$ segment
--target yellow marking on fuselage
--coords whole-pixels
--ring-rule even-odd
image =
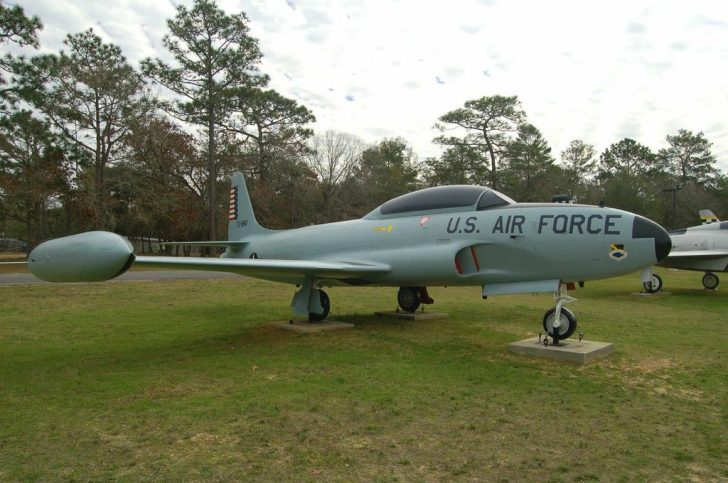
[[[377,232],[392,232],[393,228],[393,227],[391,224],[387,226],[379,226],[374,228],[374,231]]]

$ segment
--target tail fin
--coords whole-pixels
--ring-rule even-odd
[[[707,209],[703,210],[699,210],[699,215],[701,219],[701,223],[704,225],[714,223],[716,223],[720,221],[717,216],[713,214],[714,213],[710,210]]]
[[[255,217],[243,174],[240,172],[234,172],[232,179],[232,183],[230,191],[230,195],[228,233],[228,240],[233,241],[241,240],[247,236],[265,233],[270,231],[259,225]]]

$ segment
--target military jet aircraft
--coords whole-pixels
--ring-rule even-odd
[[[728,222],[722,222],[709,210],[700,210],[701,225],[675,230],[669,232],[672,242],[672,249],[667,258],[663,260],[659,265],[666,267],[686,270],[703,271],[702,284],[708,290],[716,289],[720,281],[718,276],[714,272],[723,272],[728,271]],[[655,293],[662,289],[663,282],[660,276],[653,273],[648,281],[643,281],[643,287],[649,293]]]
[[[146,266],[225,271],[298,286],[291,303],[294,313],[318,322],[329,316],[330,300],[323,288],[336,285],[399,287],[397,299],[402,311],[415,312],[421,304],[432,304],[427,286],[480,286],[484,299],[491,295],[553,291],[557,303],[542,318],[545,331],[564,340],[576,329],[576,317],[563,305],[575,300],[566,293],[575,283],[625,274],[649,267],[667,256],[672,244],[664,228],[641,216],[615,209],[583,205],[517,203],[503,194],[484,187],[467,185],[434,187],[417,191],[389,200],[360,219],[279,231],[265,229],[256,220],[242,173],[235,173],[230,194],[228,241],[196,242],[197,244],[227,247],[221,258],[167,257],[137,257],[127,240],[110,232],[89,232],[48,241],[35,248],[28,258],[31,271],[40,279],[56,282],[104,281],[122,274],[134,263]]]

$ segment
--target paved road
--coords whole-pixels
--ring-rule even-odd
[[[221,272],[190,270],[175,270],[155,271],[150,270],[148,271],[130,271],[115,279],[115,281],[142,281],[165,280],[197,279],[243,278],[239,275],[230,273]],[[9,273],[5,274],[0,274],[0,286],[5,285],[30,284],[41,284],[48,283],[35,278],[32,274],[26,273]]]

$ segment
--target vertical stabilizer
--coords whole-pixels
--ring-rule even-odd
[[[258,224],[254,214],[244,177],[241,172],[234,172],[232,179],[232,184],[230,190],[228,220],[228,241],[239,241],[251,235],[255,235],[265,233],[269,231]]]
[[[701,224],[705,225],[707,224],[716,223],[720,221],[716,215],[714,215],[712,211],[707,209],[699,210],[699,215],[701,220]]]

